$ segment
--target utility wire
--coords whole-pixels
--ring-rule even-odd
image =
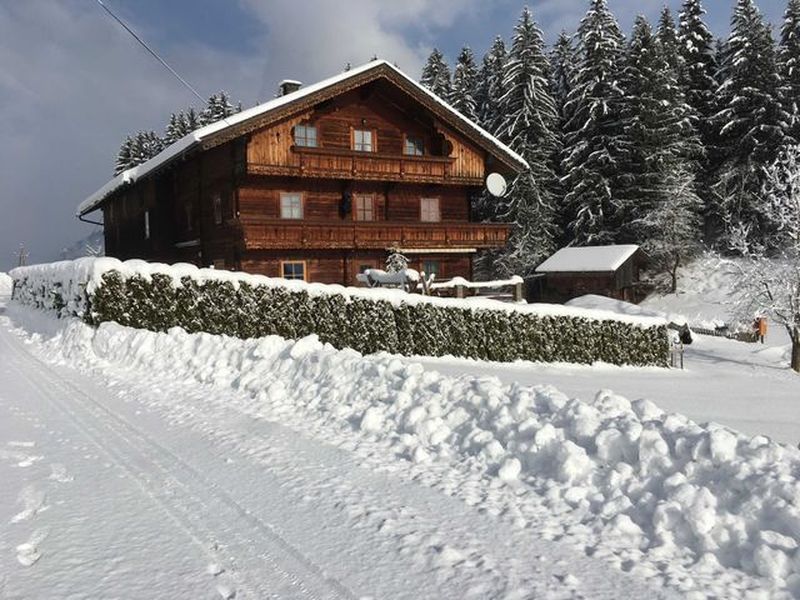
[[[102,0],[96,0],[106,13],[118,23],[143,47],[162,65],[188,89],[192,92],[193,95],[199,99],[201,103],[206,103],[205,99],[159,55],[128,25],[119,17],[106,6]]]

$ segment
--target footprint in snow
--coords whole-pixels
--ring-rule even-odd
[[[47,530],[37,530],[32,535],[28,542],[21,544],[16,547],[17,559],[19,563],[26,567],[32,567],[41,557],[38,547],[46,538],[48,534]]]
[[[23,505],[23,510],[14,516],[10,522],[15,523],[30,519],[40,512],[46,509],[45,502],[46,498],[45,493],[32,486],[26,486],[19,494],[18,499],[18,503]]]

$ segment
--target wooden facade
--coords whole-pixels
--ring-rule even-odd
[[[507,225],[471,222],[471,200],[481,193],[487,173],[495,170],[512,177],[517,169],[480,136],[467,135],[445,107],[414,91],[404,80],[392,76],[392,70],[383,68],[366,79],[362,73],[315,94],[298,94],[297,102],[284,102],[276,109],[220,130],[192,152],[188,152],[147,176],[108,195],[102,203],[107,253],[122,259],[137,258],[167,262],[186,262],[277,276],[301,276],[309,281],[354,285],[361,269],[383,267],[389,248],[401,248],[419,270],[435,271],[438,278],[472,277],[472,256],[477,250],[504,246],[508,235]]]

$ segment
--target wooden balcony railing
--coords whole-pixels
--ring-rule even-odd
[[[509,226],[504,224],[466,223],[416,223],[402,224],[381,222],[359,223],[352,222],[337,224],[305,222],[294,222],[286,220],[272,220],[255,223],[242,223],[246,247],[250,249],[384,249],[394,246],[406,248],[445,248],[449,249],[470,248],[490,248],[503,246],[508,238]]]
[[[257,175],[285,175],[420,183],[439,183],[450,182],[482,185],[482,178],[478,177],[472,178],[467,181],[459,177],[457,182],[451,177],[451,166],[455,159],[450,157],[432,156],[413,156],[359,152],[343,149],[293,147],[291,149],[291,164],[280,166],[276,165],[248,164],[248,172]]]

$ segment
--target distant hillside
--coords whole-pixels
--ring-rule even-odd
[[[86,237],[76,242],[70,246],[62,249],[58,257],[59,260],[71,260],[87,256],[104,256],[104,238],[102,229],[97,229]]]

